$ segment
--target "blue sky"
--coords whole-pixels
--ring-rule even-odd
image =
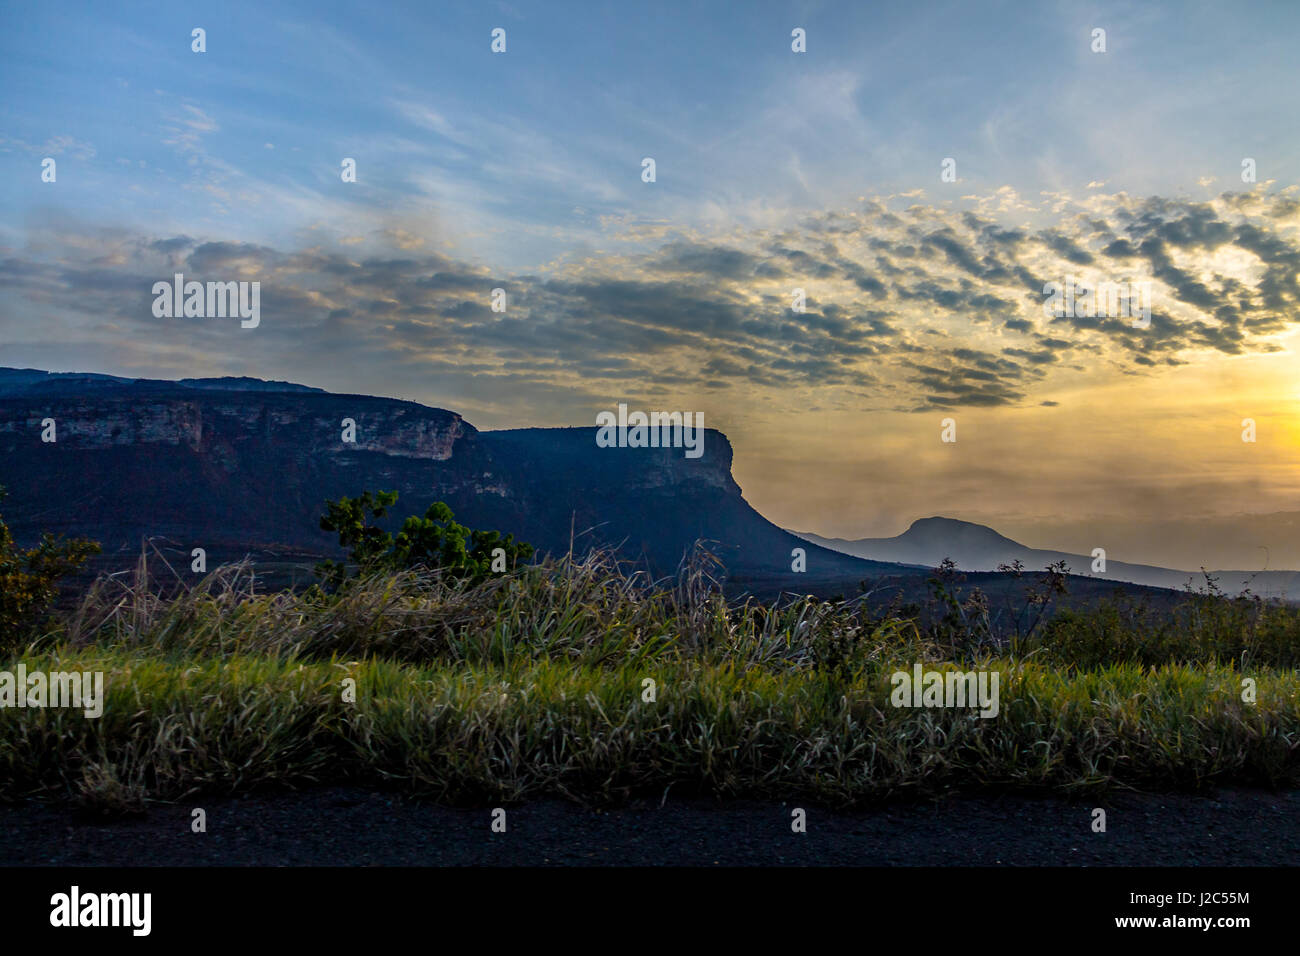
[[[53,4],[9,5],[0,36],[3,230],[12,242],[51,200],[30,172],[36,153],[60,160],[59,207],[112,226],[219,232],[228,239],[281,243],[388,221],[455,246],[462,256],[500,268],[537,270],[601,247],[619,222],[706,228],[739,222],[770,223],[790,214],[852,204],[859,196],[936,190],[940,160],[955,157],[961,194],[1013,185],[1020,194],[1084,190],[1091,181],[1129,192],[1204,196],[1199,180],[1231,181],[1244,155],[1258,158],[1262,179],[1295,181],[1300,155],[1292,75],[1300,8],[1293,4],[509,4]],[[357,158],[360,182],[348,188],[337,175],[343,156]],[[659,181],[650,187],[638,178],[643,156],[656,158]],[[808,30],[808,53],[791,53],[789,32],[796,25]],[[207,30],[208,53],[190,52],[192,27]],[[507,53],[489,52],[490,30],[507,30]],[[1093,27],[1107,29],[1107,53],[1089,50]]]
[[[420,401],[459,411],[478,427],[585,424],[615,405],[700,411],[734,441],[737,477],[752,502],[779,524],[837,536],[892,534],[929,513],[989,521],[1042,546],[1025,527],[1133,528],[1138,519],[1292,510],[1300,480],[1300,125],[1297,121],[1299,3],[955,3],[259,4],[8,4],[0,21],[0,364],[154,377],[249,375]],[[181,270],[191,279],[260,281],[263,318],[257,327],[152,316],[150,288]],[[1077,275],[1087,282],[1150,282],[1155,294],[1151,326],[1044,315],[1042,285]],[[965,437],[956,447],[936,443],[940,417],[956,416]],[[1240,421],[1259,421],[1261,442],[1242,448]],[[487,307],[493,288],[508,292],[505,315]],[[807,53],[791,52],[793,28],[807,30]],[[506,53],[491,53],[491,30],[506,30]],[[343,158],[356,159],[358,182],[341,181]],[[192,28],[206,30],[206,53],[191,52]],[[641,181],[643,157],[656,159],[657,182]],[[57,161],[56,182],[41,181],[43,158]],[[807,311],[791,311],[793,289],[806,290]],[[939,178],[946,157],[956,160],[956,183]],[[1242,159],[1254,159],[1258,181],[1242,181]],[[1105,30],[1106,52],[1092,51],[1094,29]],[[1184,564],[1220,564],[1208,551]]]

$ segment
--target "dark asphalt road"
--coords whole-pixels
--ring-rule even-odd
[[[507,832],[491,833],[491,809],[449,808],[405,799],[394,794],[336,789],[152,807],[146,817],[111,823],[86,822],[68,810],[41,804],[0,807],[0,865],[291,865],[509,866],[514,865],[1085,865],[1089,866],[1294,865],[1300,862],[1300,792],[1223,791],[1211,796],[1121,794],[1102,801],[1076,803],[1057,798],[1014,796],[956,796],[940,802],[901,803],[864,811],[838,812],[807,806],[807,833],[791,832],[791,804],[670,799],[662,808],[649,803],[598,812],[560,801],[542,801],[507,809]],[[190,832],[192,806],[207,810],[207,833]],[[1106,833],[1092,832],[1092,807],[1107,809]]]

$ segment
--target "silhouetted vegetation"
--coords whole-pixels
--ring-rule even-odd
[[[399,499],[396,491],[364,492],[356,498],[343,497],[327,504],[327,510],[320,520],[321,530],[337,532],[340,546],[349,549],[349,557],[363,575],[418,569],[437,570],[453,578],[478,584],[494,573],[505,573],[533,556],[532,546],[495,531],[472,530],[457,523],[449,506],[442,502],[432,503],[423,516],[411,516],[404,521],[396,538],[371,522],[383,518]],[[346,567],[342,562],[326,561],[318,564],[318,572],[329,587],[337,590],[346,578]]]
[[[101,547],[95,542],[80,538],[67,540],[46,533],[36,547],[24,550],[17,549],[9,528],[0,515],[0,649],[18,646],[36,634],[58,594],[59,581],[82,566],[89,556],[99,553]],[[7,496],[6,490],[0,485],[0,502]]]

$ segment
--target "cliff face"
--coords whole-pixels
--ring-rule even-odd
[[[217,454],[232,450],[232,443],[261,440],[293,447],[296,454],[319,455],[365,452],[441,461],[450,460],[455,442],[470,428],[458,415],[415,406],[357,411],[343,419],[328,417],[328,408],[305,408],[303,398],[290,406],[261,395],[251,396],[236,392],[228,399],[218,391],[211,400],[149,397],[139,402],[128,395],[85,401],[72,399],[37,403],[21,399],[4,400],[5,416],[0,422],[0,451],[19,453],[20,448],[40,438],[44,419],[55,419],[55,444],[78,451],[151,445],[182,445],[199,454]],[[355,441],[343,443],[343,420],[350,419],[355,429]]]
[[[164,536],[184,550],[204,546],[213,562],[265,550],[320,555],[336,553],[336,541],[317,526],[324,501],[367,490],[398,490],[399,503],[387,527],[439,500],[446,501],[465,525],[503,530],[552,553],[610,545],[659,574],[670,573],[696,540],[709,540],[734,572],[789,575],[794,588],[815,575],[790,575],[791,548],[806,548],[810,570],[847,577],[886,567],[809,545],[766,521],[746,503],[731,474],[732,448],[724,434],[707,430],[702,458],[689,459],[681,448],[598,448],[593,427],[480,432],[455,413],[396,400],[333,393],[253,380],[147,381],[0,369],[0,482],[11,492],[1,509],[19,541],[33,541],[42,530],[91,536],[122,557],[138,552],[142,537]],[[43,419],[55,420],[56,442],[42,442]],[[345,418],[355,423],[355,442],[344,442]]]
[[[6,417],[0,420],[0,452],[17,454],[35,438],[39,442],[45,418],[55,418],[56,440],[66,448],[80,450],[100,450],[113,447],[153,444],[184,445],[196,451],[200,449],[203,430],[202,411],[197,403],[184,401],[158,401],[132,408],[119,401],[84,401],[61,405],[58,417],[51,415],[46,404],[25,403],[20,400],[7,402]]]
[[[3,510],[17,537],[30,539],[42,530],[94,536],[109,550],[136,551],[143,536],[159,535],[226,554],[272,547],[323,552],[332,544],[317,524],[323,500],[367,489],[396,488],[410,508],[441,496],[462,509],[478,496],[506,494],[478,442],[476,430],[455,413],[404,402],[317,392],[183,386],[178,383],[96,382],[86,389],[79,382],[41,382],[27,388],[0,388],[0,481],[11,491]],[[54,419],[55,442],[42,441],[45,419]],[[355,423],[355,443],[343,442],[345,418]]]
[[[716,542],[729,567],[769,566],[783,558],[788,571],[790,548],[802,544],[767,522],[745,502],[731,472],[732,448],[723,433],[707,429],[701,458],[687,459],[682,448],[600,448],[595,444],[596,428],[521,429],[479,433],[483,443],[516,480],[509,510],[500,516],[499,527],[519,528],[518,535],[532,542],[545,541],[552,550],[567,551],[571,536],[578,550],[589,544],[617,546],[624,556],[634,560],[646,559],[655,573],[670,573],[698,539]],[[762,548],[744,546],[758,528],[775,532]]]

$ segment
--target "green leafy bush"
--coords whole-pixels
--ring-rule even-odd
[[[65,540],[46,533],[37,547],[26,550],[17,549],[10,531],[0,515],[0,652],[19,645],[35,634],[58,594],[58,580],[81,567],[89,556],[100,552],[100,544],[86,539]],[[0,500],[7,496],[5,489],[0,486]]]
[[[396,538],[370,522],[384,518],[399,498],[395,491],[365,492],[355,498],[344,497],[329,503],[320,523],[321,530],[338,532],[340,546],[349,549],[349,558],[364,574],[415,569],[439,570],[455,578],[478,584],[493,574],[513,569],[533,556],[533,546],[495,531],[472,530],[457,523],[449,506],[442,502],[432,503],[423,516],[411,516],[404,521]],[[338,588],[346,577],[345,564],[327,560],[318,565],[318,571],[329,585]]]

